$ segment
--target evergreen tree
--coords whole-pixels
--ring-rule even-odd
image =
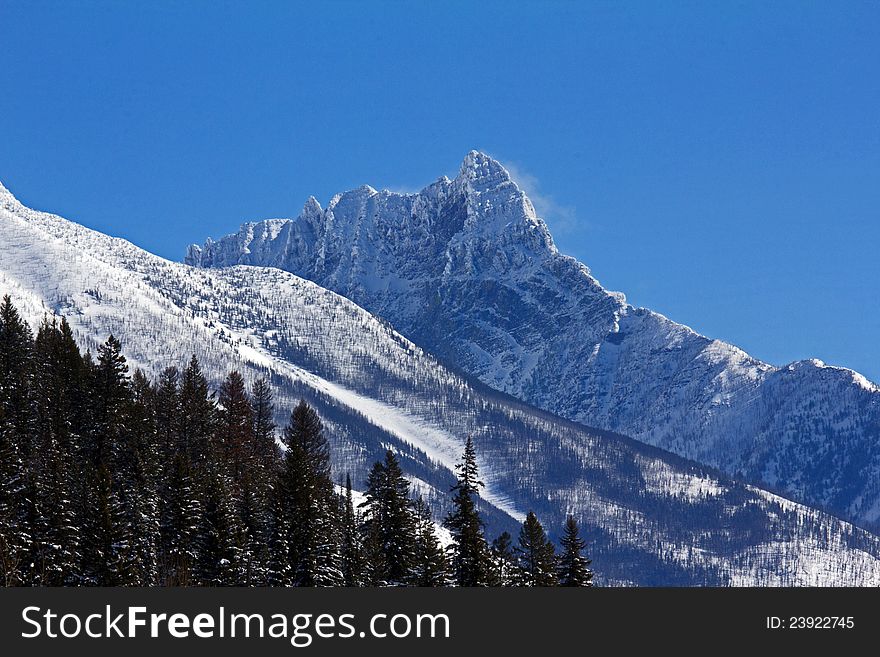
[[[293,586],[293,573],[291,559],[290,537],[293,530],[290,524],[289,507],[285,498],[284,474],[285,470],[279,469],[276,476],[277,481],[271,490],[269,500],[269,533],[267,543],[268,557],[266,577],[268,586]]]
[[[236,498],[234,494],[232,477],[220,461],[207,463],[202,484],[202,492],[204,508],[202,520],[199,531],[199,542],[197,555],[196,570],[198,580],[201,584],[211,586],[229,586],[242,583],[245,579],[246,564],[244,559],[245,529],[238,513]]]
[[[197,557],[197,550],[203,506],[192,461],[193,453],[180,429],[182,413],[179,384],[180,375],[176,367],[165,368],[160,376],[153,399],[159,460],[162,465],[158,483],[160,494],[160,580],[167,585],[190,585],[195,583],[193,572]]]
[[[541,524],[533,512],[529,511],[521,529],[519,538],[520,584],[524,586],[556,586],[558,582],[557,575],[557,566],[554,546],[549,540]]]
[[[251,404],[243,378],[239,372],[233,371],[226,377],[219,391],[219,406],[217,432],[224,458],[229,463],[234,481],[241,483],[245,478],[252,464],[254,447],[254,420]]]
[[[75,406],[81,398],[82,360],[66,322],[62,320],[60,328],[57,321],[44,319],[36,338],[34,348],[34,396],[35,403],[34,448],[28,467],[28,490],[31,539],[28,581],[35,585],[60,585],[77,583],[79,568],[80,519],[75,501],[78,476],[78,438],[73,420]]]
[[[136,583],[141,586],[155,585],[159,580],[161,535],[160,494],[161,466],[159,452],[158,432],[153,412],[154,406],[154,391],[142,370],[137,370],[132,377],[132,392],[131,429],[128,435],[128,442],[123,447],[127,452],[127,483],[132,492],[130,529],[133,543]]]
[[[184,371],[180,385],[179,398],[179,418],[178,425],[179,447],[187,451],[196,473],[208,470],[208,463],[214,456],[216,452],[211,445],[217,419],[217,408],[206,379],[202,372],[197,357],[193,355],[188,366]]]
[[[287,448],[279,483],[282,496],[283,512],[292,583],[299,586],[337,586],[342,580],[339,539],[334,511],[337,507],[330,475],[330,461],[329,448],[318,414],[302,399],[292,412],[289,423],[284,432],[284,441]]]
[[[365,535],[368,577],[370,585],[402,585],[409,580],[415,558],[416,540],[416,525],[409,496],[409,484],[393,451],[387,450],[384,462],[377,462],[369,473],[367,485],[363,530]]]
[[[33,360],[34,339],[30,328],[22,318],[13,304],[10,296],[6,294],[0,304],[0,407],[2,407],[6,425],[13,433],[12,438],[20,451],[20,456],[26,463],[30,453],[30,438],[33,428],[34,414],[32,394]]]
[[[268,584],[270,556],[270,542],[273,529],[273,519],[272,510],[274,489],[281,463],[280,455],[275,436],[274,409],[271,389],[265,379],[260,378],[254,382],[251,392],[251,414],[253,421],[251,455],[251,476],[254,513],[251,539],[253,544],[249,551],[253,556],[254,562],[260,566],[254,569],[252,577],[256,583]]]
[[[263,466],[266,472],[272,472],[279,464],[279,453],[275,438],[276,425],[273,419],[275,410],[271,388],[265,379],[261,378],[254,382],[251,392],[251,411],[253,419],[253,434],[257,453],[263,462]]]
[[[96,584],[108,586],[138,584],[133,530],[132,526],[135,500],[138,491],[131,475],[134,456],[130,453],[131,410],[132,398],[127,364],[118,340],[112,334],[99,350],[98,359],[91,373],[91,424],[88,435],[84,436],[84,451],[86,470],[86,528],[82,541],[86,573]]]
[[[184,452],[178,452],[172,458],[163,475],[165,491],[162,497],[162,509],[160,519],[162,581],[168,586],[187,586],[197,583],[194,572],[198,559],[204,506],[198,484],[189,455]]]
[[[234,370],[227,377],[220,388],[219,407],[218,437],[226,463],[231,473],[231,482],[238,505],[237,512],[240,518],[244,534],[241,556],[243,572],[243,583],[250,585],[265,583],[268,557],[265,551],[268,534],[268,497],[271,473],[266,471],[265,459],[255,435],[255,420],[251,400],[247,392],[243,377]]]
[[[490,563],[487,544],[483,532],[483,524],[476,506],[476,499],[483,484],[479,479],[476,455],[472,440],[468,436],[462,461],[456,467],[458,479],[452,490],[455,494],[453,500],[453,508],[443,524],[452,532],[453,542],[451,547],[452,557],[452,572],[455,583],[459,586],[487,586],[490,582]]]
[[[359,517],[354,506],[352,488],[350,475],[346,474],[345,495],[340,501],[341,511],[341,562],[344,587],[353,587],[362,585],[362,574],[364,566],[364,559],[361,538],[359,531]]]
[[[593,574],[589,567],[592,562],[582,554],[586,544],[580,537],[578,525],[574,517],[569,515],[566,521],[563,537],[560,542],[562,551],[559,561],[559,586],[574,587],[587,587],[592,586]]]
[[[14,435],[14,430],[5,417],[5,409],[0,405],[0,581],[5,586],[13,586],[23,583],[23,567],[26,562],[28,546],[31,542],[30,532],[26,521],[25,488],[26,473]]]
[[[512,536],[505,531],[492,542],[491,551],[492,568],[490,581],[493,586],[510,586],[514,585],[518,578],[517,560],[512,543]]]
[[[416,586],[425,587],[439,587],[448,585],[449,581],[445,553],[437,537],[435,527],[429,506],[420,495],[414,503],[414,515],[416,523],[416,537],[415,550],[410,583]]]
[[[21,318],[7,294],[0,304],[0,575],[7,586],[25,583],[27,577],[25,571],[32,542],[30,522],[30,503],[32,499],[28,486],[27,468],[31,451],[32,408],[30,395],[31,363],[33,340],[29,327]]]

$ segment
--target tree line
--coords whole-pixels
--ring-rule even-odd
[[[215,395],[194,356],[183,370],[170,366],[153,382],[141,370],[130,372],[119,341],[112,336],[93,354],[81,352],[65,319],[45,318],[35,335],[6,295],[0,305],[0,577],[5,586],[224,586],[591,586],[593,576],[575,518],[567,517],[558,552],[534,513],[527,514],[516,543],[506,531],[489,544],[476,503],[481,488],[474,445],[469,438],[458,467],[450,512],[442,523],[452,537],[448,546],[441,543],[429,504],[414,494],[393,450],[371,468],[358,504],[349,477],[338,487],[332,480],[330,450],[318,413],[301,400],[278,436],[271,387],[260,378],[249,389],[239,372],[230,372]]]

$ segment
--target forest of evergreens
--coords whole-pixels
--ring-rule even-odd
[[[441,521],[453,540],[444,547],[427,502],[414,496],[393,450],[373,466],[363,486],[363,501],[356,503],[350,479],[335,486],[331,476],[331,455],[319,415],[303,400],[293,409],[279,434],[271,390],[265,379],[248,386],[239,372],[230,372],[215,395],[194,356],[184,369],[168,368],[153,382],[141,371],[130,372],[119,341],[111,336],[94,355],[81,352],[65,319],[45,319],[34,334],[7,296],[0,305],[0,577],[5,586],[219,586],[592,586],[592,574],[575,518],[567,517],[558,550],[533,512],[527,515],[516,541],[506,531],[489,543],[476,504],[481,486],[473,443],[468,438],[457,472],[450,513]]]

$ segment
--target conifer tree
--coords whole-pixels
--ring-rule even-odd
[[[412,585],[422,587],[440,587],[448,585],[449,581],[445,552],[437,536],[430,508],[420,495],[414,503],[414,515],[416,523],[416,536],[415,551],[410,581]]]
[[[84,445],[87,470],[87,528],[83,537],[83,548],[87,574],[99,585],[111,586],[137,583],[133,538],[131,527],[134,497],[137,493],[129,476],[132,456],[128,449],[128,433],[130,429],[131,391],[126,360],[122,353],[120,342],[112,334],[99,350],[98,358],[91,375],[91,401],[92,423]]]
[[[204,504],[190,457],[185,451],[174,454],[163,475],[164,487],[160,525],[163,582],[170,586],[187,586],[197,583],[194,571],[198,560]]]
[[[37,334],[34,347],[34,379],[35,420],[33,441],[35,446],[28,467],[28,489],[31,538],[28,581],[33,584],[57,586],[76,582],[79,569],[79,518],[75,498],[78,475],[77,469],[78,443],[72,420],[80,394],[82,360],[68,327],[63,320],[60,329],[57,321],[44,319]]]
[[[483,532],[483,524],[476,506],[476,499],[483,484],[479,479],[475,450],[472,439],[468,436],[462,461],[456,467],[458,479],[452,490],[455,494],[453,500],[453,508],[443,524],[451,531],[453,537],[451,567],[454,581],[459,586],[487,586],[490,582],[490,564],[487,544]]]
[[[30,455],[30,439],[34,420],[32,395],[33,359],[34,341],[32,331],[13,304],[10,296],[6,295],[0,303],[0,405],[3,409],[6,426],[12,431],[12,440],[16,443],[20,456],[26,463]]]
[[[207,381],[203,374],[197,357],[193,355],[188,366],[184,371],[180,384],[179,401],[180,406],[178,428],[180,447],[186,450],[190,456],[195,473],[208,469],[207,463],[215,455],[211,444],[217,418],[216,404],[210,392]]]
[[[268,558],[266,570],[267,585],[272,586],[293,586],[293,573],[291,561],[290,542],[292,530],[289,520],[289,507],[284,497],[285,489],[283,478],[285,470],[279,469],[276,474],[276,483],[271,490],[269,500],[269,533],[267,542]]]
[[[370,585],[402,585],[408,581],[415,557],[416,525],[409,496],[409,485],[393,452],[388,450],[383,462],[376,462],[368,475],[363,527],[368,563]]]
[[[14,430],[5,416],[5,409],[0,405],[0,582],[5,586],[13,586],[23,583],[23,567],[26,562],[28,546],[31,542],[30,532],[26,522],[25,503],[25,470],[14,435]]]
[[[511,535],[505,530],[492,542],[491,551],[492,568],[490,581],[493,586],[510,586],[514,585],[518,578],[517,560],[515,551],[513,547]]]
[[[329,448],[318,414],[302,399],[292,413],[284,434],[284,441],[287,448],[279,483],[284,506],[283,511],[290,570],[293,583],[299,586],[337,586],[342,580],[339,539],[334,514],[337,505],[330,476],[330,459]]]
[[[569,515],[566,521],[563,537],[560,542],[562,550],[559,561],[559,585],[569,587],[592,587],[593,574],[589,567],[592,562],[582,554],[586,544],[580,537],[578,525],[574,517]]]
[[[523,586],[556,586],[558,582],[557,575],[557,566],[554,546],[549,540],[541,524],[533,512],[529,511],[520,532],[518,549],[520,565],[520,576],[519,583]]]
[[[361,537],[359,531],[359,517],[354,505],[352,488],[350,475],[346,474],[345,493],[340,502],[341,510],[341,561],[343,581],[344,586],[353,587],[362,585],[362,573],[364,566],[364,560]]]
[[[33,492],[29,490],[28,465],[30,461],[33,414],[31,390],[33,337],[29,327],[21,318],[10,297],[6,295],[0,304],[0,575],[8,586],[27,583],[28,558],[32,540],[31,525]]]
[[[160,492],[161,466],[156,423],[154,413],[154,391],[142,370],[137,370],[132,377],[132,395],[131,426],[127,444],[122,447],[127,450],[128,466],[128,485],[132,493],[130,529],[132,535],[136,582],[141,586],[155,585],[159,580],[161,533],[160,504],[159,500]]]
[[[199,541],[196,564],[196,572],[198,580],[202,585],[217,586],[228,586],[243,583],[246,566],[244,559],[245,531],[238,512],[232,478],[220,460],[206,464],[208,470],[204,475],[202,490],[204,508],[199,531]]]
[[[275,412],[271,388],[265,379],[259,378],[254,382],[251,392],[251,409],[253,420],[253,434],[257,453],[263,462],[263,466],[266,472],[272,472],[279,466],[279,453],[275,438],[276,425],[273,418]]]
[[[255,434],[256,424],[251,400],[247,392],[243,377],[234,370],[227,377],[220,388],[219,397],[219,408],[218,437],[226,463],[231,474],[231,483],[238,502],[238,510],[244,534],[241,558],[244,575],[244,583],[251,585],[265,583],[268,556],[265,551],[268,537],[268,497],[271,473],[267,471],[263,446],[258,442]]]
[[[179,385],[180,376],[177,368],[169,367],[164,370],[160,376],[153,399],[159,457],[162,467],[159,476],[160,506],[160,579],[166,585],[190,585],[195,583],[193,572],[197,557],[197,550],[203,506],[198,484],[192,461],[193,452],[181,430],[182,412]]]
[[[251,404],[243,378],[239,372],[233,371],[227,375],[219,391],[218,437],[225,459],[230,466],[234,481],[241,484],[252,465],[254,446],[254,420]]]

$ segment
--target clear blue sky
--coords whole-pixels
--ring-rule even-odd
[[[527,184],[563,250],[586,262],[606,287],[624,291],[629,299],[776,363],[814,356],[880,378],[880,5],[875,2],[732,2],[460,3],[223,2],[0,2],[0,179],[25,202],[130,240],[164,256],[180,259],[187,244],[234,230],[242,220],[296,215],[310,193],[325,202],[333,193],[367,183],[379,188],[416,189],[445,173],[452,174],[469,148],[482,148],[513,168]]]

